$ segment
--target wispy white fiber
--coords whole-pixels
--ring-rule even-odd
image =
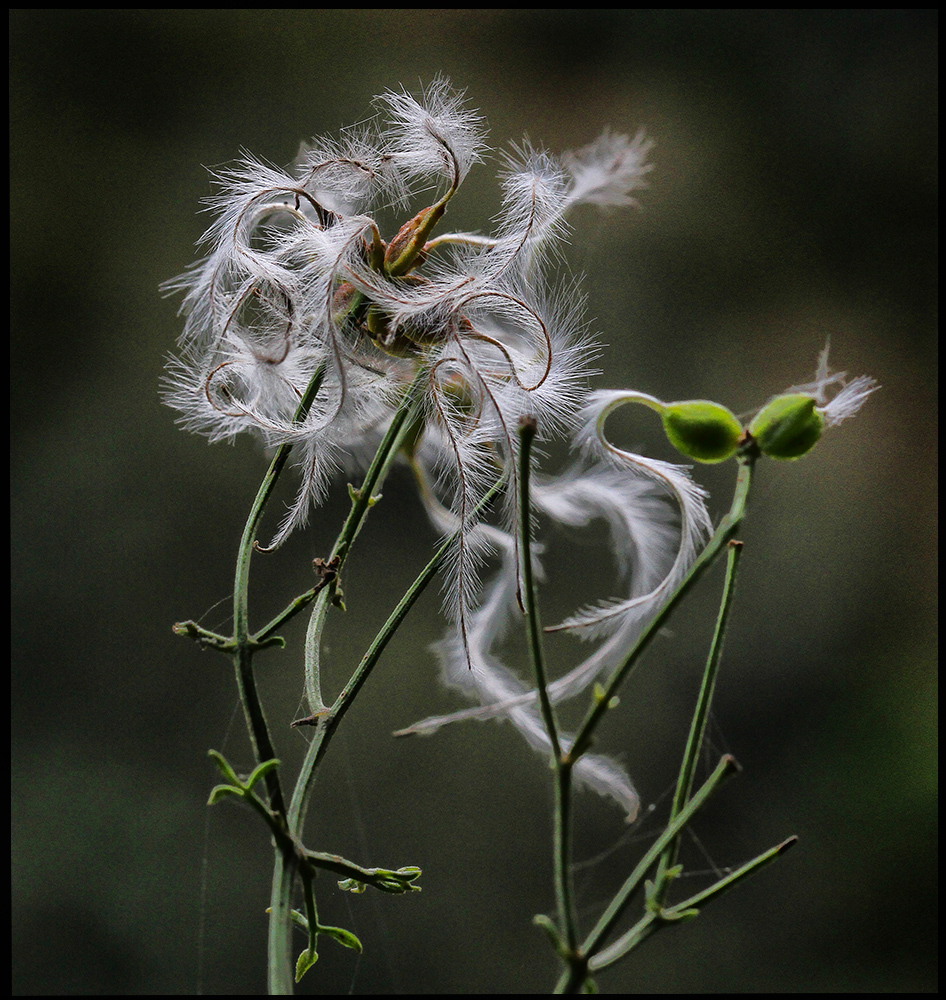
[[[824,416],[826,425],[832,427],[853,416],[857,413],[869,395],[879,388],[875,380],[867,376],[859,376],[849,381],[846,372],[831,373],[828,364],[830,340],[819,354],[816,376],[813,382],[791,387],[785,393],[807,393],[813,396],[817,404],[816,409]]]
[[[592,143],[582,149],[564,154],[563,161],[572,181],[567,197],[571,203],[592,203],[607,206],[622,206],[636,204],[630,193],[646,186],[645,175],[652,170],[652,165],[646,161],[653,144],[641,131],[632,140],[621,134],[613,134],[607,131]]]

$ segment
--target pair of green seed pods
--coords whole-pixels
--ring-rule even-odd
[[[824,419],[816,406],[815,398],[805,393],[791,393],[774,398],[757,414],[745,429],[731,411],[720,404],[705,400],[692,400],[659,405],[659,410],[667,437],[677,450],[689,458],[704,463],[718,463],[732,457],[747,438],[751,439],[765,456],[780,460],[793,460],[802,457],[816,444],[823,431]]]

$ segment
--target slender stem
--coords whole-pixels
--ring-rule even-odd
[[[237,682],[257,765],[276,756],[255,682],[252,664],[254,645],[250,637],[248,599],[250,563],[258,526],[267,503],[290,454],[292,444],[284,443],[278,449],[260,486],[244,527],[236,565],[234,589],[234,661]],[[293,991],[290,951],[290,917],[294,864],[277,842],[268,937],[268,973],[270,994],[291,995]],[[265,776],[270,808],[282,824],[286,824],[286,806],[277,769],[273,767]],[[321,387],[326,367],[320,364],[313,374],[293,417],[296,423],[305,419]]]
[[[421,370],[403,396],[377,449],[359,490],[350,489],[352,506],[326,563],[332,567],[333,576],[330,582],[318,592],[307,630],[305,652],[305,688],[311,714],[316,715],[324,711],[320,685],[320,640],[329,606],[336,598],[341,570],[371,506],[376,500],[375,491],[383,481],[410,426],[408,420],[417,402],[417,392],[425,373]]]
[[[317,595],[323,588],[320,584],[298,596],[271,621],[252,637],[253,641],[258,645],[264,642],[275,634],[285,623],[310,604]]]
[[[747,863],[703,891],[669,908],[653,907],[631,928],[620,938],[608,947],[602,949],[588,961],[589,967],[593,972],[612,965],[642,943],[655,932],[680,920],[696,914],[698,909],[774,861],[797,843],[797,837],[792,836]]]
[[[428,375],[422,368],[403,396],[367,471],[361,489],[352,492],[354,502],[330,555],[330,560],[338,556],[340,570],[361,527],[368,510],[375,500],[374,494],[384,479],[396,455],[404,434],[408,428],[407,421],[417,403],[418,392],[421,383]]]
[[[313,887],[313,871],[307,866],[303,866],[301,871],[306,919],[308,923],[308,950],[311,955],[315,952],[319,925],[317,907]]]
[[[238,645],[234,654],[236,679],[257,763],[275,758],[276,756],[255,682],[255,678],[252,667],[253,650],[247,645]],[[277,771],[273,770],[266,774],[265,779],[271,808],[280,815],[286,816],[285,803]]]
[[[671,912],[701,907],[747,878],[775,860],[797,844],[798,838],[793,835],[786,840],[751,860],[704,890],[674,905]],[[602,958],[606,952],[602,951],[598,956]]]
[[[304,678],[306,698],[312,716],[316,716],[324,712],[325,706],[322,700],[320,681],[320,638],[334,594],[331,587],[327,587],[317,596],[315,605],[310,615],[305,638],[304,657]]]
[[[447,552],[448,544],[444,545],[406,594],[329,710],[325,710],[321,695],[319,668],[319,647],[327,611],[337,594],[338,576],[374,499],[374,493],[384,479],[410,426],[408,419],[415,407],[420,384],[425,375],[422,369],[403,397],[375,454],[359,491],[352,490],[352,507],[326,563],[334,563],[334,579],[315,594],[316,605],[312,611],[306,639],[306,690],[312,716],[309,721],[315,722],[315,733],[307,751],[286,816],[290,836],[299,843],[318,764],[324,755],[333,733],[391,637],[424,588],[436,572]],[[287,859],[274,867],[272,894],[273,901],[291,898],[294,865]],[[260,633],[260,638],[266,636],[311,599],[304,594]],[[270,974],[272,983],[274,963],[285,964],[270,936]],[[285,936],[291,933],[291,920],[287,907],[281,911],[280,925]],[[484,504],[497,488],[498,484],[484,499]],[[276,919],[274,906],[271,922]]]
[[[302,831],[318,765],[325,753],[331,738],[358,692],[364,684],[391,638],[419,597],[441,566],[453,541],[452,537],[444,543],[406,592],[390,617],[372,642],[354,673],[336,699],[332,707],[315,718],[315,734],[309,745],[290,803],[288,818],[289,829],[297,840],[301,842]],[[274,870],[272,894],[274,910],[277,899],[289,898],[292,882],[292,869],[277,856],[277,864]],[[484,507],[502,486],[504,480],[499,480],[485,496],[477,509]],[[287,906],[285,910],[283,927],[290,928],[291,922]],[[320,599],[329,600],[325,595],[320,595]],[[271,946],[271,976],[273,951]]]
[[[328,744],[355,697],[363,686],[387,645],[419,597],[441,567],[455,539],[455,535],[446,540],[410,586],[369,646],[358,666],[340,692],[332,706],[311,719],[299,720],[296,724],[315,724],[315,733],[309,747],[291,801],[289,815],[290,829],[301,837],[302,827],[317,768],[327,749]],[[483,497],[475,510],[482,510],[503,486],[504,479],[499,479]]]
[[[563,754],[554,711],[550,697],[542,643],[542,633],[534,577],[531,546],[531,504],[529,488],[531,473],[531,449],[537,428],[534,418],[524,418],[519,425],[520,448],[519,461],[519,546],[522,576],[522,596],[531,656],[542,717],[550,741],[555,775],[555,791],[553,853],[553,865],[558,913],[567,947],[574,952],[578,942],[578,935],[571,881],[571,838],[572,812],[571,808],[572,764]]]
[[[537,429],[535,419],[527,418],[521,421],[519,429],[520,443],[519,468],[519,520],[521,568],[523,581],[522,594],[532,662],[536,676],[538,696],[543,720],[551,742],[553,756],[557,764],[561,759],[562,754],[554,712],[547,688],[547,681],[534,580],[531,546],[531,507],[529,491],[531,467],[531,448]]]
[[[294,991],[292,969],[291,932],[292,891],[294,882],[295,864],[277,844],[275,851],[274,874],[272,884],[268,933],[268,987],[270,995],[292,995]]]
[[[580,992],[589,971],[603,966],[595,958],[605,939],[620,919],[639,885],[652,865],[656,863],[665,847],[684,827],[704,804],[723,781],[740,769],[734,759],[728,755],[723,757],[714,772],[686,805],[677,818],[671,822],[640,861],[612,901],[610,905],[569,963],[569,967],[563,974],[554,992],[558,994],[567,994]]]
[[[671,821],[676,818],[688,799],[692,788],[693,778],[703,740],[721,657],[723,639],[732,604],[739,560],[742,552],[742,543],[732,539],[729,543],[727,568],[716,626],[710,647],[699,693],[692,720],[670,813]],[[676,863],[680,842],[679,836],[671,842],[661,857],[655,880],[655,896],[659,904],[663,905],[671,880],[667,873]]]
[[[292,446],[289,442],[278,447],[259,489],[248,516],[241,540],[236,569],[234,593],[234,635],[239,643],[249,638],[248,613],[248,587],[250,562],[257,531],[264,510],[279,477],[288,459]],[[325,365],[321,364],[316,369],[294,415],[293,422],[298,423],[305,419],[321,387],[325,372]]]
[[[249,627],[248,594],[250,563],[258,526],[267,502],[288,457],[291,446],[283,443],[278,449],[259,489],[246,522],[241,540],[237,562],[234,589],[234,661],[237,683],[253,748],[256,764],[276,757],[260,699],[256,687],[252,664],[254,649],[250,640]],[[272,808],[285,816],[285,804],[277,770],[273,770],[266,775],[267,788]]]
[[[579,932],[574,903],[571,858],[572,832],[572,764],[564,762],[559,756],[556,767],[554,807],[555,811],[553,848],[554,854],[554,875],[559,919],[563,926],[565,940],[572,953],[577,949]]]

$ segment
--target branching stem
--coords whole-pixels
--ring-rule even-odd
[[[554,710],[548,691],[548,682],[542,643],[542,630],[535,587],[532,558],[530,481],[531,475],[531,449],[537,430],[536,421],[525,417],[519,425],[519,525],[522,584],[521,590],[529,644],[542,718],[549,738],[555,775],[553,862],[557,908],[564,940],[569,950],[574,951],[579,940],[571,882],[571,831],[572,817],[571,804],[572,764],[563,753]]]
[[[744,546],[741,541],[731,540],[728,544],[727,568],[716,626],[708,655],[699,693],[692,720],[670,813],[671,821],[677,817],[688,799],[692,788],[693,779],[703,740],[721,657],[724,634],[732,604],[739,560]],[[655,900],[662,906],[672,880],[668,872],[676,864],[680,841],[678,836],[668,846],[661,857],[655,880]]]

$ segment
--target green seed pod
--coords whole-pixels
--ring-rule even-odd
[[[771,458],[781,460],[794,460],[806,454],[818,441],[823,431],[824,421],[822,414],[815,407],[815,399],[806,393],[793,393],[776,397],[759,412],[749,425],[748,432],[756,441],[762,453]]]
[[[677,450],[686,456],[702,463],[717,463],[732,457],[736,451],[742,428],[736,417],[724,406],[707,400],[692,400],[667,404],[660,410],[667,437]]]

